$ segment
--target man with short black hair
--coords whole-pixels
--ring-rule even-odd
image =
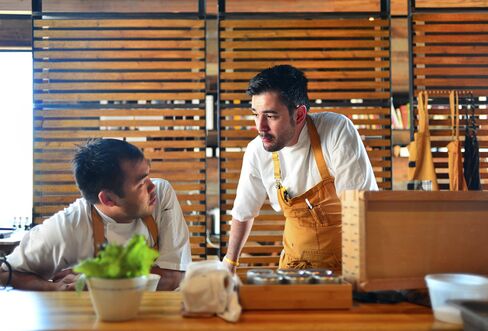
[[[249,143],[244,155],[242,169],[232,212],[232,221],[228,249],[223,261],[232,271],[239,265],[238,258],[251,230],[253,222],[267,196],[274,210],[283,212],[286,220],[283,237],[284,248],[280,257],[279,268],[286,269],[326,268],[341,273],[341,206],[338,194],[347,189],[374,190],[378,189],[371,165],[359,134],[350,120],[345,116],[330,112],[308,114],[310,107],[307,91],[307,79],[302,71],[288,65],[280,65],[265,70],[251,79],[247,92],[251,97],[252,110],[259,135]]]
[[[174,190],[168,182],[162,179],[149,179],[150,164],[138,148],[124,141],[115,139],[95,139],[78,148],[73,159],[73,170],[77,185],[83,197],[28,232],[19,245],[7,258],[14,271],[12,282],[13,288],[32,290],[73,290],[76,277],[70,269],[83,259],[94,257],[105,242],[120,244],[125,244],[134,234],[142,234],[147,238],[148,244],[159,251],[159,256],[150,272],[162,275],[158,290],[173,290],[178,286],[191,259],[188,228]],[[4,283],[7,275],[4,271],[0,276],[0,280]]]

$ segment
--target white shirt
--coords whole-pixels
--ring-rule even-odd
[[[378,190],[373,170],[360,136],[353,124],[348,118],[340,114],[329,112],[309,114],[313,121],[320,137],[322,151],[331,176],[335,177],[335,187],[338,194],[346,190]],[[244,155],[242,168],[231,217],[240,221],[247,221],[257,216],[267,196],[273,209],[277,212],[281,210],[277,197],[277,192],[275,186],[274,171],[272,157],[272,153],[265,150],[259,135],[249,143]],[[307,125],[305,124],[295,145],[281,149],[278,153],[279,154],[282,183],[293,198],[305,192],[322,180],[313,155]]]
[[[94,257],[94,243],[91,216],[91,206],[84,198],[80,198],[65,209],[57,213],[40,225],[33,228],[25,236],[19,245],[7,258],[13,269],[17,271],[34,273],[45,279],[51,279],[54,274],[66,268],[74,267],[81,260]],[[191,252],[189,242],[189,232],[174,190],[166,180],[160,179],[152,179],[156,187],[157,202],[153,215],[156,222],[159,234],[159,257],[154,264],[161,268],[176,270],[186,270],[187,266],[191,261]],[[150,245],[154,244],[149,232],[142,219],[138,219],[128,223],[118,223],[98,210],[104,223],[104,229],[105,237],[109,243],[124,244],[135,234],[142,234],[147,238]]]

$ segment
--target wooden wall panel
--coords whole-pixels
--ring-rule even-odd
[[[463,93],[460,98],[461,113],[460,132],[460,140],[464,142],[465,118],[464,114],[470,102],[470,90],[475,97],[473,104],[475,108],[476,121],[478,126],[478,138],[480,146],[480,166],[482,185],[485,191],[488,187],[488,116],[486,97],[488,93],[488,82],[486,78],[488,61],[488,11],[479,12],[439,13],[418,13],[413,16],[413,47],[414,96],[421,90],[427,90],[430,95],[430,130],[432,138],[437,176],[441,189],[445,190],[449,189],[448,171],[448,156],[446,147],[451,138],[451,125],[448,95],[448,90],[457,90]]]
[[[232,207],[241,168],[243,152],[249,141],[257,135],[250,109],[250,99],[245,93],[249,79],[263,69],[279,64],[291,64],[303,70],[309,79],[309,95],[312,104],[311,112],[333,111],[344,114],[353,120],[363,138],[379,184],[382,189],[391,189],[390,106],[389,21],[378,18],[369,21],[368,17],[340,18],[336,17],[328,19],[267,19],[255,20],[227,19],[220,21],[220,90],[220,184],[221,190],[222,254],[225,253]],[[283,217],[272,210],[269,204],[265,204],[253,227],[250,238],[244,248],[241,262],[247,264],[240,268],[241,272],[257,266],[276,266],[282,246]]]
[[[19,50],[27,50],[31,48],[32,30],[32,26],[30,17],[26,16],[21,18],[14,16],[11,18],[7,15],[0,17],[0,49]]]
[[[195,258],[206,257],[205,144],[206,127],[205,116],[205,22],[198,19],[159,19],[120,17],[89,18],[75,15],[34,20],[34,220],[39,223],[77,198],[79,194],[72,177],[70,162],[75,145],[95,137],[124,139],[140,147],[151,162],[151,176],[168,179],[175,189],[192,234],[192,252]]]

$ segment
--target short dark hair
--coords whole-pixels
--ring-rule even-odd
[[[251,96],[258,95],[267,92],[274,91],[279,93],[281,100],[288,108],[290,114],[294,111],[297,106],[305,105],[308,111],[310,108],[310,102],[307,93],[307,88],[308,80],[302,71],[290,65],[278,65],[264,70],[251,79],[246,93]]]
[[[133,145],[125,141],[114,139],[102,139],[98,138],[89,140],[85,145],[78,146],[72,161],[73,167],[73,171],[77,185],[83,196],[89,202],[94,204],[99,202],[98,194],[103,190],[109,190],[115,193],[120,197],[124,197],[123,187],[125,175],[121,167],[121,163],[126,160],[136,162],[144,159],[144,155],[140,149]]]

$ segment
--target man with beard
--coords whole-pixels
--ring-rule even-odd
[[[78,199],[67,208],[30,230],[7,259],[13,270],[12,284],[14,288],[41,291],[73,290],[77,277],[70,269],[81,260],[95,256],[105,243],[125,244],[134,234],[140,234],[146,237],[148,244],[159,251],[159,256],[150,272],[161,274],[158,290],[173,290],[178,286],[191,259],[188,229],[174,190],[166,180],[149,178],[150,164],[138,148],[124,141],[113,139],[95,139],[78,148],[73,159],[74,177],[83,197]],[[6,271],[0,271],[0,282],[5,283],[8,276]]]
[[[345,190],[378,190],[371,165],[359,134],[349,119],[342,115],[330,112],[308,114],[310,104],[307,93],[307,79],[301,71],[289,65],[280,65],[265,70],[251,79],[247,92],[252,97],[251,104],[259,136],[249,143],[244,155],[242,169],[232,212],[232,221],[228,249],[223,261],[232,272],[239,264],[238,259],[251,230],[253,222],[267,196],[274,210],[283,212],[286,220],[283,237],[284,248],[280,257],[279,268],[284,269],[326,268],[341,273],[341,206],[338,194]]]

